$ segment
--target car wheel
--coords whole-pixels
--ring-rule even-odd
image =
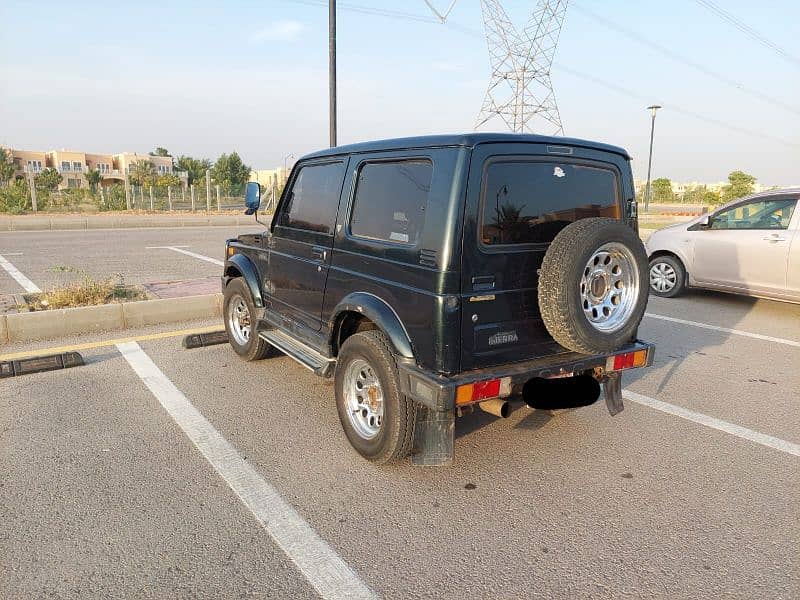
[[[223,313],[225,326],[229,342],[234,351],[247,361],[259,360],[266,357],[271,352],[271,346],[258,336],[255,327],[255,309],[249,289],[241,278],[235,278],[227,284],[224,294]]]
[[[685,289],[686,272],[680,260],[672,256],[667,255],[663,255],[651,259],[649,265],[649,280],[650,292],[656,296],[670,298],[680,295]]]
[[[416,414],[416,404],[401,393],[395,358],[384,334],[375,329],[354,334],[345,341],[339,353],[335,375],[335,395],[339,417],[346,436],[351,444],[364,458],[378,464],[383,464],[406,457],[411,452]]]
[[[559,232],[546,252],[540,271],[538,290],[539,307],[543,322],[551,336],[560,344],[569,350],[589,354],[612,352],[632,340],[643,317],[648,297],[647,274],[647,256],[643,245],[635,231],[617,220],[606,218],[585,218],[572,223]]]

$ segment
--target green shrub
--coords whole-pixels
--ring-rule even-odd
[[[15,182],[0,188],[0,212],[15,214],[20,214],[30,207],[30,197],[28,189],[26,185]]]

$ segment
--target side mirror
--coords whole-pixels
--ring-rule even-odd
[[[246,209],[245,214],[250,215],[254,214],[260,206],[261,187],[259,183],[255,182],[249,182],[246,184],[245,195],[245,205]]]
[[[709,228],[711,224],[711,216],[707,214],[703,216],[703,217],[698,223],[699,227],[702,228]]]

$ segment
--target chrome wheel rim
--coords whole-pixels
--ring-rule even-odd
[[[353,428],[361,438],[368,440],[372,439],[379,434],[383,422],[384,412],[384,400],[380,381],[372,366],[364,359],[355,359],[347,365],[344,376],[344,393],[348,417]]]
[[[228,320],[229,330],[236,343],[241,346],[247,345],[250,337],[251,329],[251,322],[249,310],[246,303],[242,297],[237,295],[230,301],[228,311]]]
[[[665,293],[671,291],[675,286],[677,282],[677,274],[674,268],[666,262],[656,262],[650,267],[649,276],[650,285],[652,289],[658,292]]]
[[[594,252],[585,267],[579,285],[579,291],[582,309],[588,321],[596,330],[607,333],[617,331],[625,325],[634,311],[639,293],[640,282],[635,258],[630,250],[623,244],[612,242],[603,245]]]

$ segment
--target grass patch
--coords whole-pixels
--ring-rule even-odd
[[[38,311],[54,309],[79,307],[140,300],[146,300],[147,296],[143,290],[132,286],[126,286],[121,276],[113,277],[103,281],[97,281],[85,275],[82,280],[64,287],[40,293],[25,295],[26,304],[21,307],[30,311]]]

